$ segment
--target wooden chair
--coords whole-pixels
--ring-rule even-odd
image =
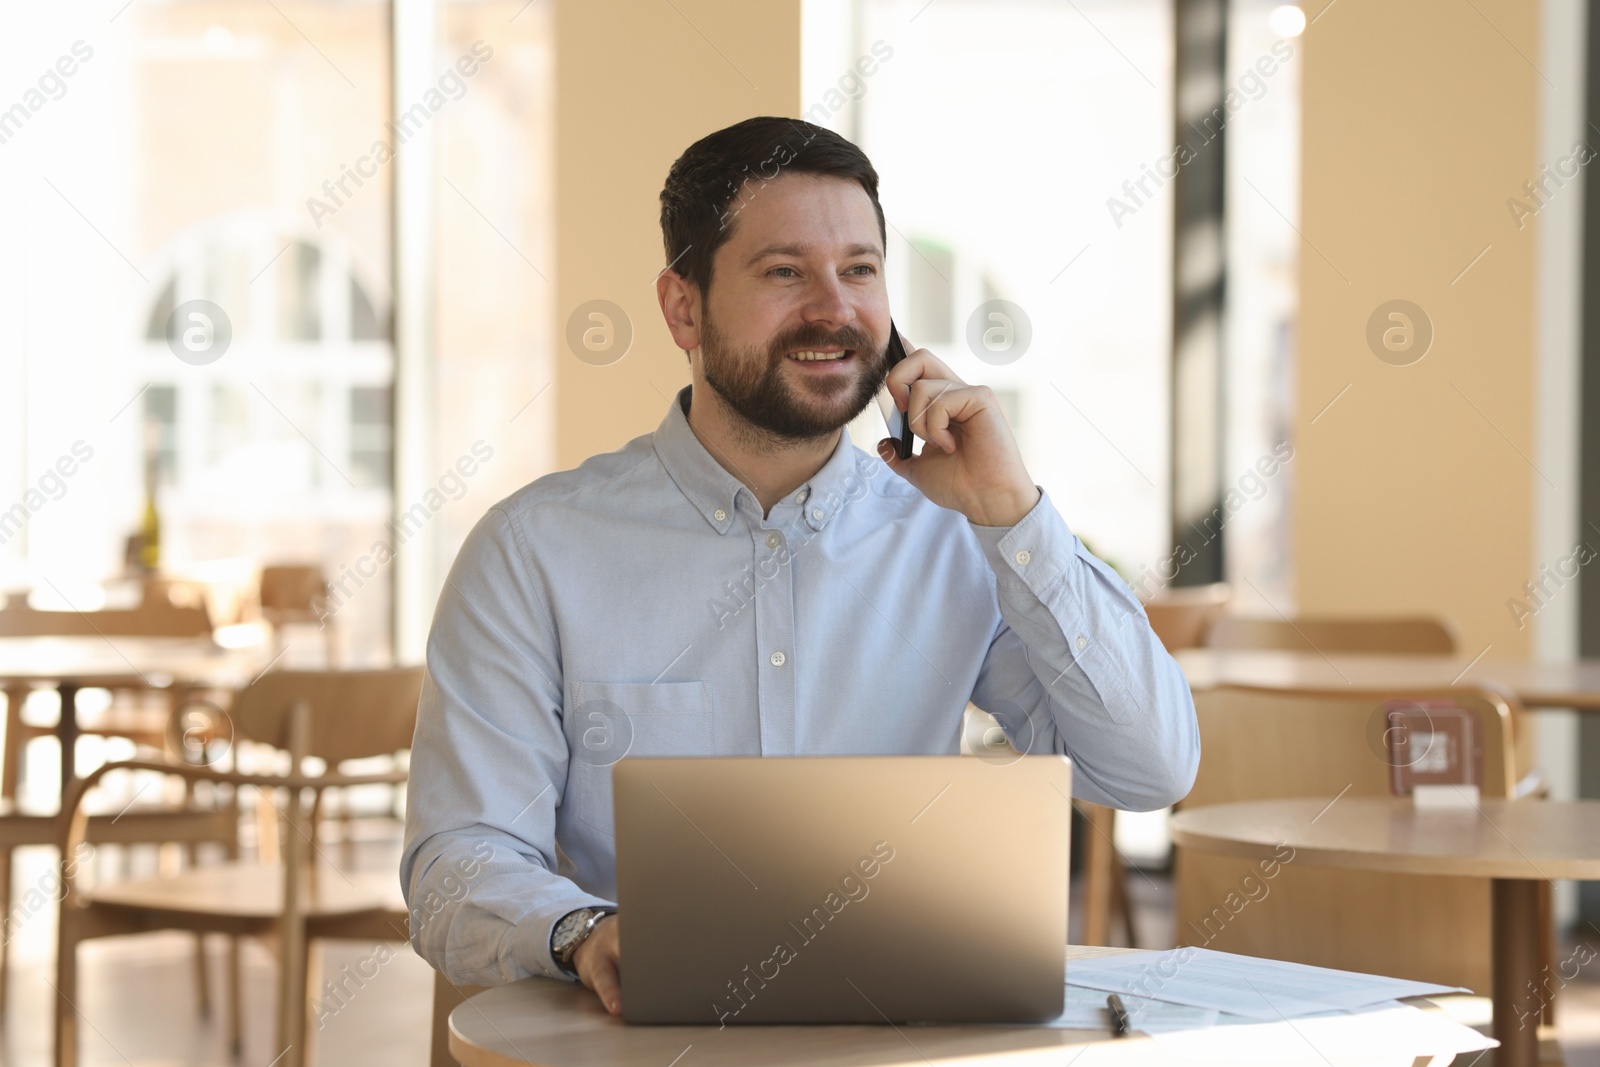
[[[335,667],[339,662],[334,619],[319,610],[319,605],[329,594],[328,584],[320,566],[312,564],[285,564],[262,567],[259,589],[259,600],[262,617],[271,627],[276,652],[281,652],[284,644],[283,630],[288,626],[314,624],[322,628],[327,667]]]
[[[192,860],[200,844],[218,844],[226,856],[237,857],[239,845],[239,814],[235,806],[201,802],[189,796],[183,804],[153,810],[150,805],[125,805],[118,799],[87,817],[86,836],[90,844],[131,846],[180,843]],[[14,909],[10,902],[10,877],[12,850],[28,846],[57,846],[61,840],[59,816],[21,813],[10,803],[0,802],[0,884],[4,886],[6,900],[4,926],[0,931],[0,1013],[5,1008],[10,942],[20,922],[33,918],[36,911],[26,897]],[[196,945],[197,1004],[203,1016],[210,1013],[209,985],[202,946]],[[56,890],[48,894],[53,904]]]
[[[435,976],[431,1034],[429,1067],[459,1067],[458,1061],[450,1054],[448,1042],[449,1033],[448,1018],[451,1011],[472,996],[488,987],[466,985],[459,986],[447,980],[442,973],[436,971]]]
[[[1258,863],[1177,849],[1175,874],[1177,939],[1179,943],[1325,966],[1464,986],[1481,992],[1491,988],[1489,881],[1485,879],[1408,876],[1297,866],[1289,859],[1268,878]],[[1514,696],[1483,687],[1401,692],[1341,688],[1329,690],[1223,686],[1194,694],[1204,755],[1194,787],[1182,803],[1184,807],[1276,798],[1325,798],[1331,805],[1348,796],[1389,796],[1391,767],[1385,744],[1386,701],[1446,701],[1475,715],[1482,754],[1481,795],[1511,798],[1531,762],[1532,730]]]
[[[1084,842],[1084,880],[1082,942],[1087,945],[1110,945],[1112,923],[1121,921],[1129,946],[1137,946],[1138,939],[1127,890],[1125,866],[1114,845],[1116,809],[1075,800],[1074,805],[1083,816],[1089,833]],[[1168,652],[1199,646],[1208,624],[1223,612],[1231,597],[1231,588],[1222,582],[1203,586],[1166,589],[1142,604],[1151,628]]]
[[[308,946],[316,939],[408,940],[408,918],[393,871],[358,874],[339,871],[316,854],[302,793],[334,787],[403,783],[406,773],[307,775],[302,768],[306,757],[320,758],[331,769],[346,761],[393,754],[410,746],[422,676],[420,668],[355,671],[282,671],[265,674],[237,695],[230,709],[236,738],[273,746],[289,753],[287,773],[246,773],[138,760],[104,765],[75,785],[62,825],[62,856],[73,856],[87,829],[81,807],[85,794],[103,774],[121,768],[161,771],[194,782],[254,788],[260,801],[278,807],[285,824],[279,863],[232,863],[186,871],[179,876],[86,887],[69,868],[64,870],[57,967],[56,1065],[62,1067],[77,1063],[77,945],[91,938],[171,928],[266,938],[279,959],[277,1046],[285,1049],[281,1067],[301,1067],[310,1062]],[[237,1050],[240,1025],[238,1005],[234,1005],[229,1025]]]
[[[1223,582],[1202,586],[1165,589],[1142,604],[1151,627],[1169,653],[1179,649],[1201,647],[1206,630],[1225,610],[1231,598],[1231,588]]]
[[[1205,632],[1204,646],[1213,648],[1293,651],[1297,652],[1455,655],[1459,649],[1453,626],[1444,620],[1428,617],[1306,617],[1291,619],[1220,615],[1213,619]]]

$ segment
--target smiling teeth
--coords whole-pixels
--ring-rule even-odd
[[[810,351],[790,353],[790,357],[801,361],[823,361],[839,359],[845,356],[846,352],[825,353]]]

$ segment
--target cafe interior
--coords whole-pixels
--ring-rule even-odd
[[[666,329],[654,282],[665,267],[657,198],[671,162],[702,135],[755,115],[793,116],[843,135],[873,159],[887,223],[885,282],[896,323],[961,377],[992,388],[1029,470],[1086,548],[1117,571],[1190,683],[1203,753],[1191,792],[1171,809],[1136,813],[1073,801],[1068,943],[1150,951],[1191,947],[1460,988],[1427,1007],[1499,1044],[1457,1054],[1458,1064],[1600,1064],[1600,568],[1600,226],[1586,210],[1600,130],[1600,26],[1578,0],[224,0],[88,0],[0,10],[0,896],[0,1063],[434,1065],[570,1062],[551,1053],[467,1050],[472,999],[412,951],[399,878],[409,760],[432,615],[457,551],[487,509],[525,485],[652,431],[690,372]],[[963,759],[1018,755],[994,719],[970,704],[960,729]],[[869,457],[885,426],[871,404],[846,430]],[[1282,1062],[1368,1062],[1310,1045]],[[577,1043],[574,1062],[607,1062],[611,1045]]]

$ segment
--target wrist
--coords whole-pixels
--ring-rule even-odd
[[[995,527],[1013,527],[1030,513],[1042,497],[1042,493],[1038,486],[1029,483],[1025,488],[1020,486],[987,495],[967,512],[967,517],[973,525]]]
[[[552,929],[549,940],[551,957],[558,968],[570,977],[578,977],[576,958],[580,950],[603,920],[617,912],[613,906],[588,906],[568,912],[557,921]]]

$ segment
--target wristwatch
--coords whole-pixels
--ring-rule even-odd
[[[551,950],[555,963],[570,974],[575,974],[572,960],[577,950],[591,934],[601,919],[616,913],[617,909],[613,907],[587,907],[570,912],[557,922],[551,937]]]

